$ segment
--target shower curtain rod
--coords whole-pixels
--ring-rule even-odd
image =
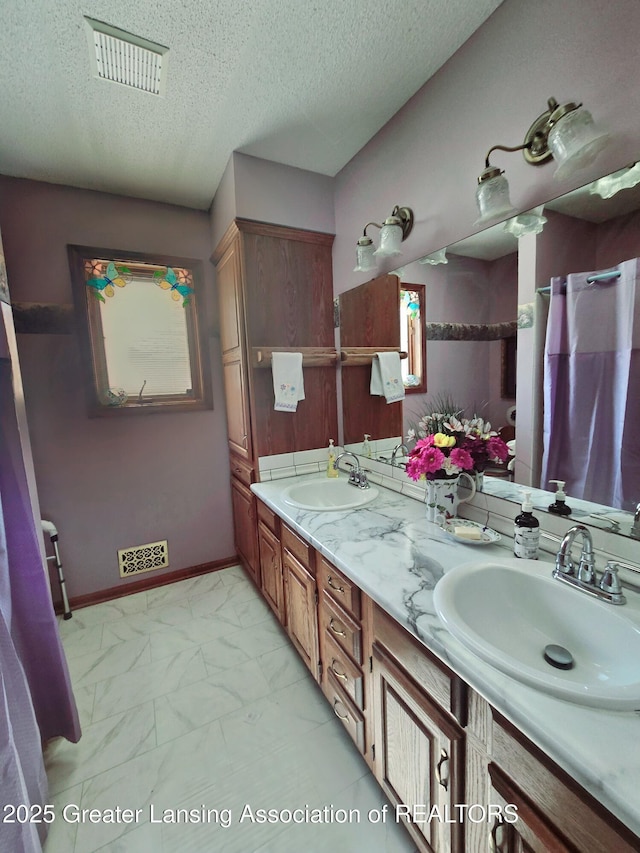
[[[598,282],[620,277],[621,273],[619,270],[612,270],[595,274],[588,276],[586,280],[587,284],[593,284]],[[537,288],[536,293],[550,293],[551,289],[551,286]],[[566,284],[563,284],[561,288],[563,293],[566,289]]]

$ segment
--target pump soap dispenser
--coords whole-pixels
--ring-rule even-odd
[[[361,455],[367,458],[371,458],[372,456],[371,446],[369,440],[371,436],[368,434],[364,434],[364,440],[362,446],[361,451]]]
[[[327,463],[327,469],[326,473],[328,478],[338,478],[339,473],[335,466],[336,456],[334,445],[334,440],[330,438],[329,443]]]
[[[514,527],[514,555],[519,558],[532,559],[538,559],[538,554],[540,531],[539,522],[532,513],[531,492],[527,490],[523,490],[522,513],[515,518]]]
[[[564,491],[565,481],[555,480],[550,480],[549,483],[555,483],[557,487],[555,495],[555,502],[548,507],[549,512],[563,516],[567,516],[571,514],[571,508],[565,503],[566,495]]]

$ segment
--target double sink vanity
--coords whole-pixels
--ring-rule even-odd
[[[257,500],[259,566],[254,578],[391,802],[400,809],[418,849],[430,851],[583,851],[607,853],[640,850],[640,594],[625,588],[627,603],[620,608],[597,600],[552,578],[553,548],[536,561],[514,560],[505,523],[501,542],[477,547],[459,542],[425,519],[425,505],[414,498],[408,483],[392,490],[376,483],[366,490],[316,473],[252,484]],[[569,651],[572,668],[545,660],[545,648],[557,645]],[[468,512],[486,512],[487,499],[480,492]],[[510,822],[508,807],[517,806],[518,821]]]

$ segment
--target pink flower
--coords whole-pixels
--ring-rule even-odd
[[[472,470],[474,467],[473,459],[470,453],[466,450],[462,448],[455,448],[451,450],[450,458],[452,463],[462,470]]]
[[[424,475],[433,474],[442,468],[446,457],[439,448],[432,446],[428,439],[424,439],[419,441],[411,452],[409,460],[407,464],[407,473],[412,479],[417,480],[421,479]]]
[[[495,462],[504,462],[508,457],[508,450],[507,446],[503,440],[497,436],[493,436],[487,442],[487,453],[490,459]]]

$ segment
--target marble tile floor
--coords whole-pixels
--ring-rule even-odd
[[[59,622],[84,733],[76,746],[60,738],[48,744],[44,756],[56,818],[51,826],[44,853],[292,853],[303,850],[313,853],[409,853],[416,850],[405,830],[390,817],[376,824],[367,818],[371,810],[382,810],[387,800],[278,623],[242,569],[238,566],[76,611],[71,620]],[[296,823],[259,823],[258,809],[293,810],[308,807],[340,819],[345,812],[352,816],[350,822]]]

